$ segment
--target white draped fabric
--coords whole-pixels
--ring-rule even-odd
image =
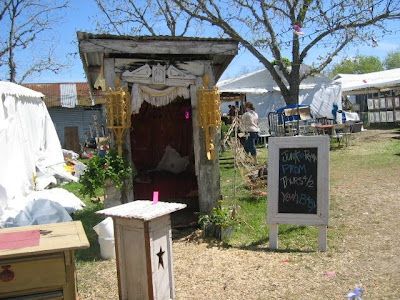
[[[163,86],[162,88],[158,87],[153,87],[145,85],[133,84],[131,96],[132,97],[131,101],[132,113],[135,114],[139,113],[140,108],[143,102],[145,101],[154,106],[160,107],[167,105],[172,102],[178,97],[182,97],[186,99],[190,97],[190,93],[188,87],[167,87]]]

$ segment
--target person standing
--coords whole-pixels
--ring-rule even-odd
[[[246,134],[246,139],[244,144],[244,148],[246,153],[250,153],[253,158],[255,164],[256,162],[257,164],[256,141],[258,138],[258,133],[260,130],[258,124],[258,114],[255,112],[253,104],[250,102],[246,102],[244,106],[246,111],[242,116],[242,122],[244,130]]]

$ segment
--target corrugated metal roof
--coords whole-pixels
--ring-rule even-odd
[[[109,39],[124,40],[147,41],[209,41],[214,42],[212,41],[225,42],[236,42],[238,41],[230,38],[223,38],[201,37],[174,36],[163,35],[157,36],[134,36],[124,35],[102,34],[97,34],[82,32],[77,32],[78,36],[81,40],[84,39]]]
[[[74,102],[79,106],[89,106],[93,105],[88,83],[86,82],[77,82],[75,83],[28,83],[22,85],[28,88],[41,93],[45,95],[44,101],[47,107],[57,107],[64,106],[61,98],[66,99],[78,99]],[[96,102],[95,104],[99,104],[104,103],[101,92],[94,94]],[[68,86],[68,90],[64,88]],[[63,91],[61,94],[61,89]]]

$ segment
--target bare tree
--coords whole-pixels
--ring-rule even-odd
[[[334,0],[330,1],[316,0],[153,0],[143,1],[95,0],[107,18],[109,26],[117,33],[144,34],[166,34],[161,26],[169,28],[169,35],[177,35],[177,28],[182,29],[180,35],[186,35],[192,26],[192,18],[200,21],[202,25],[209,24],[207,28],[215,36],[228,36],[237,40],[267,68],[280,89],[286,103],[297,103],[301,81],[311,74],[321,72],[332,60],[339,53],[351,44],[364,44],[376,45],[378,39],[389,31],[391,20],[400,18],[400,0]],[[310,68],[302,68],[305,59],[315,61]],[[285,63],[284,56],[290,58],[290,67]],[[163,17],[164,22],[160,22],[160,16]],[[177,26],[177,19],[182,23]]]
[[[394,0],[334,0],[330,1],[316,0],[235,0],[227,1],[205,0],[171,0],[190,16],[209,23],[219,28],[227,35],[238,40],[246,48],[268,69],[281,91],[287,104],[297,103],[299,94],[299,87],[302,80],[313,73],[321,72],[339,52],[352,43],[369,43],[374,45],[379,36],[388,32],[389,21],[400,18],[400,1]],[[307,70],[300,68],[306,58],[315,54],[316,49],[324,54],[315,59],[313,66]],[[291,68],[284,67],[283,58],[285,52],[290,52]],[[273,61],[275,61],[277,68],[274,67]]]
[[[187,33],[194,18],[187,14],[172,1],[166,0],[146,0],[142,1],[132,0],[94,0],[106,19],[106,23],[98,26],[101,30],[110,30],[119,34],[129,33],[130,34],[141,34],[158,35],[167,34],[173,36],[183,36]]]
[[[24,81],[29,75],[47,70],[58,72],[63,65],[55,61],[51,44],[46,51],[40,54],[36,53],[37,58],[31,57],[26,57],[28,51],[23,51],[35,46],[35,43],[43,43],[45,39],[46,33],[50,31],[55,22],[61,17],[56,13],[67,7],[67,0],[1,0],[0,9],[0,23],[2,30],[0,37],[0,67],[7,69],[8,76],[8,80],[12,82],[17,82],[17,70],[23,70],[22,74],[19,78],[19,82]],[[19,64],[17,56],[25,56],[25,61]]]
[[[5,16],[9,7],[11,3],[11,0],[0,0],[0,27],[4,28],[5,26]],[[7,53],[8,49],[6,41],[0,40],[0,68],[2,64],[4,64],[3,58],[6,53]]]

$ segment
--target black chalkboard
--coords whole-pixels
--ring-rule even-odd
[[[279,148],[279,186],[278,209],[278,213],[317,214],[317,188],[318,184],[317,179],[318,149],[316,148]]]

